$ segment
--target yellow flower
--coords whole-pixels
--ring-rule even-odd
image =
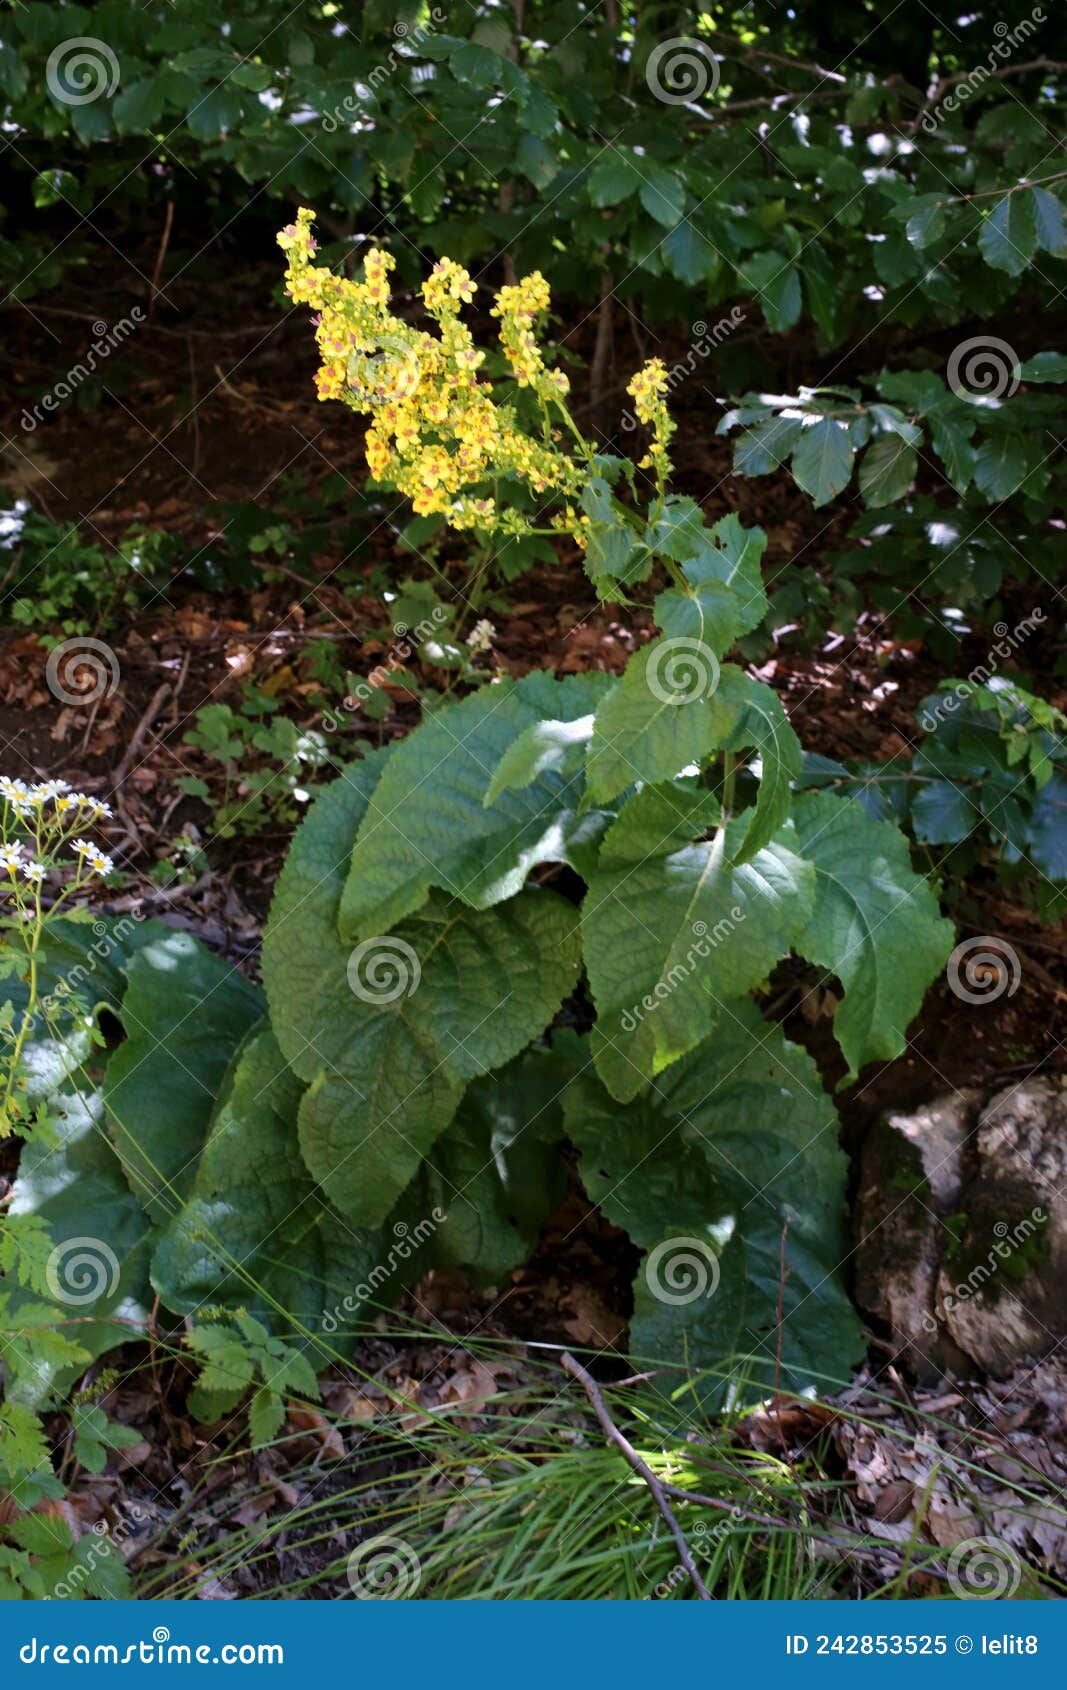
[[[479,372],[485,357],[458,314],[475,292],[469,272],[448,257],[440,258],[421,287],[423,302],[438,332],[420,330],[390,311],[389,277],[395,261],[375,247],[364,254],[361,275],[353,280],[313,265],[312,212],[302,208],[295,221],[277,237],[287,257],[286,285],[292,298],[317,306],[316,338],[321,360],[315,383],[321,400],[338,400],[369,419],[365,445],[368,466],[376,480],[408,496],[418,514],[443,513],[454,528],[522,535],[545,520],[501,507],[486,495],[488,484],[510,475],[524,481],[537,496],[566,499],[570,516],[549,519],[553,527],[575,526],[574,508],[588,471],[552,437],[532,438],[518,425],[513,408],[501,403]],[[562,373],[547,370],[534,332],[537,319],[549,306],[549,286],[539,271],[498,293],[494,313],[499,318],[501,342],[519,386],[531,386],[544,401],[558,402],[568,385]]]
[[[654,357],[633,375],[626,392],[634,399],[637,419],[653,431],[653,440],[646,455],[637,466],[654,468],[661,477],[670,469],[668,447],[675,427],[663,398],[668,389],[669,383],[667,372],[661,360]]]

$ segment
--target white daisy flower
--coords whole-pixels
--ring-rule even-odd
[[[90,858],[99,853],[95,844],[84,839],[80,839],[73,842],[71,849],[73,853],[84,858]]]
[[[42,884],[46,870],[45,866],[39,862],[30,860],[22,865],[23,876],[29,882],[37,885]]]
[[[113,818],[114,812],[110,805],[99,799],[95,799],[91,801],[95,817]]]
[[[14,780],[7,776],[0,776],[0,796],[19,805],[25,803],[30,795],[29,789],[22,781]]]
[[[89,859],[90,867],[96,872],[102,875],[112,872],[114,866],[112,858],[108,855],[97,851]]]
[[[16,843],[0,845],[0,869],[5,870],[13,875],[19,864],[21,856],[21,847]]]

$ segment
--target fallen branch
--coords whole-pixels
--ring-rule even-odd
[[[644,1481],[677,1546],[680,1561],[701,1600],[712,1600],[695,1566],[684,1534],[668,1502],[664,1488],[656,1476],[613,1422],[596,1383],[588,1372],[568,1351],[561,1356],[561,1366],[582,1385],[609,1441],[617,1447],[634,1470]]]

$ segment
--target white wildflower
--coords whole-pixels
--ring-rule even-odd
[[[480,654],[490,651],[496,632],[494,625],[488,619],[480,619],[476,623],[467,639],[467,644],[473,654]]]

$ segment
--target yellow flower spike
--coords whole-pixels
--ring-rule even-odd
[[[440,258],[421,288],[423,302],[438,332],[419,330],[389,311],[389,276],[395,265],[389,253],[373,247],[364,255],[361,278],[353,280],[313,266],[312,214],[304,209],[278,239],[288,258],[287,285],[291,296],[317,306],[316,339],[321,359],[315,382],[320,398],[338,400],[369,419],[365,445],[367,463],[375,479],[409,497],[418,514],[442,513],[455,529],[477,528],[487,533],[524,534],[547,520],[504,508],[483,496],[486,483],[508,475],[521,479],[539,496],[563,495],[573,506],[569,518],[548,517],[551,526],[574,531],[574,508],[588,471],[568,454],[561,440],[532,439],[518,426],[512,408],[499,402],[480,372],[486,354],[477,348],[459,313],[476,291],[468,271],[448,257]],[[557,402],[569,387],[563,373],[546,370],[534,330],[550,299],[546,278],[536,272],[496,296],[502,344],[518,384],[532,387],[543,400]]]
[[[669,386],[667,371],[661,359],[652,358],[635,374],[627,387],[627,392],[634,400],[638,420],[653,431],[653,439],[646,456],[638,463],[638,468],[654,468],[661,477],[670,469],[668,448],[675,426],[663,397]]]

